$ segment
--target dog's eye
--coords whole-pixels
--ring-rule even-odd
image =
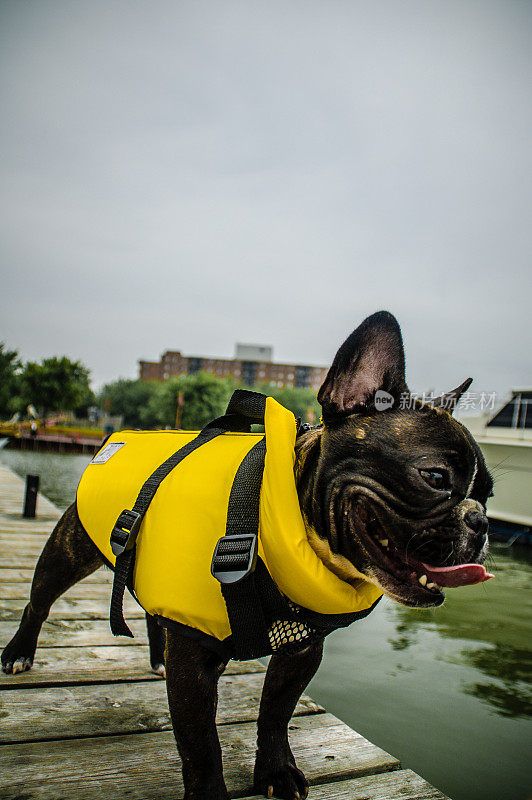
[[[431,488],[442,491],[447,490],[450,488],[448,476],[446,472],[441,470],[425,470],[421,469],[419,472],[421,476]]]

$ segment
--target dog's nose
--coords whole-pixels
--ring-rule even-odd
[[[476,510],[469,510],[464,516],[464,521],[469,528],[475,533],[485,535],[487,532],[489,523],[487,517],[483,513]]]

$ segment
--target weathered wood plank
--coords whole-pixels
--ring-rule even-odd
[[[171,731],[135,735],[98,738],[6,746],[0,749],[0,769],[4,776],[3,800],[15,800],[21,796],[35,800],[73,800],[82,797],[86,800],[123,800],[126,793],[138,800],[174,800],[183,793],[179,759]],[[291,746],[298,764],[313,784],[398,769],[400,763],[328,713],[293,719],[290,734]],[[224,761],[224,772],[229,791],[235,796],[250,795],[256,744],[256,725],[247,723],[220,726],[219,731]],[[335,783],[331,788],[330,799],[335,797]]]
[[[6,495],[4,485],[0,476],[0,485],[2,485],[3,501],[0,505],[0,517],[9,521],[21,520],[31,526],[42,527],[46,524],[54,524],[61,517],[63,512],[53,505],[43,494],[39,493],[37,500],[36,511],[36,516],[32,518],[23,517],[25,484],[22,484],[24,490],[19,494]]]
[[[0,547],[12,549],[15,548],[21,550],[25,544],[43,547],[49,537],[53,526],[47,525],[42,525],[38,528],[34,525],[26,525],[24,521],[19,520],[12,523],[6,520],[5,516],[0,516]]]
[[[115,645],[113,646],[96,646],[80,648],[74,647],[38,647],[34,664],[31,670],[13,675],[0,674],[0,690],[27,689],[50,685],[56,686],[121,681],[161,680],[150,671],[149,652],[147,645],[135,647]]]
[[[433,787],[418,775],[409,770],[397,770],[388,773],[373,775],[314,786],[311,791],[309,800],[448,800],[441,792]],[[264,800],[264,796],[251,795],[241,799],[243,800]]]
[[[2,593],[2,586],[3,582],[10,583],[18,582],[30,585],[34,574],[34,570],[29,568],[14,566],[12,567],[0,567],[0,596]],[[93,583],[112,584],[113,577],[113,573],[110,569],[100,568],[90,575],[83,579],[82,583]]]
[[[9,530],[16,526],[29,532],[34,530],[38,530],[42,532],[51,531],[58,520],[61,516],[62,512],[52,506],[44,509],[39,501],[41,497],[40,495],[37,505],[37,515],[33,518],[27,518],[23,516],[23,511],[24,505],[22,496],[20,501],[14,500],[8,504],[4,503],[4,508],[0,510],[0,528]],[[0,477],[0,486],[2,485]]]
[[[25,482],[20,480],[20,489],[13,491],[4,485],[3,475],[0,475],[0,481],[2,488],[2,501],[0,504],[0,514],[6,518],[22,516],[24,502],[25,488]],[[36,517],[28,520],[31,522],[38,522],[42,520],[56,519],[61,516],[61,511],[39,491],[36,509]]]
[[[63,647],[59,648],[38,647],[33,668],[29,671],[8,676],[4,674],[0,674],[0,690],[20,688],[21,689],[51,685],[56,686],[69,686],[77,684],[90,684],[152,680],[160,680],[160,677],[153,674],[150,669],[148,646],[133,647],[115,645],[78,648]],[[230,661],[224,674],[263,673],[266,668],[261,662],[254,660],[242,662]]]
[[[108,587],[107,596],[99,599],[72,599],[66,595],[55,602],[48,619],[52,621],[57,620],[72,620],[93,619],[108,620],[111,594],[111,588]],[[20,621],[22,615],[22,611],[28,600],[28,596],[24,599],[0,599],[0,620]],[[124,601],[124,608],[127,619],[142,619],[146,616],[143,610],[131,596],[125,596]]]
[[[21,542],[14,535],[12,543],[6,541],[7,535],[0,536],[0,550],[4,552],[8,552],[14,555],[21,551],[27,559],[30,556],[39,556],[47,540],[47,537],[39,538],[36,537],[34,541],[28,542]]]
[[[31,570],[33,574],[38,558],[38,554],[33,554],[17,553],[13,554],[0,551],[0,568],[16,568],[18,567]]]
[[[118,734],[171,729],[165,686],[160,682],[138,682],[133,684],[114,683],[99,686],[79,685],[68,687],[50,687],[21,690],[5,690],[0,693],[2,708],[2,725],[0,729],[1,743]],[[256,673],[244,675],[223,675],[219,683],[219,703],[217,719],[219,723],[254,720],[257,716],[264,675]],[[310,698],[303,696],[296,707],[295,715],[316,713],[323,709]]]
[[[50,532],[61,517],[63,513],[51,505],[44,510],[40,506],[43,504],[39,502],[42,498],[40,494],[37,505],[37,515],[33,518],[29,518],[23,517],[23,501],[13,504],[10,510],[6,510],[0,513],[0,528],[2,531],[23,531],[27,534],[34,532],[44,534]]]
[[[108,620],[61,620],[45,621],[39,639],[39,644],[44,647],[79,647],[99,645],[118,645],[135,646],[147,644],[145,621],[138,619],[129,619],[129,626],[136,637],[132,639],[127,637],[114,637],[110,630]],[[0,643],[7,643],[12,637],[16,629],[16,624],[11,621],[0,621]]]
[[[62,597],[67,597],[71,599],[81,599],[110,598],[112,580],[107,583],[86,583],[82,581],[76,584],[65,592]],[[0,587],[0,598],[6,599],[28,598],[31,584],[25,584],[17,582],[5,582]],[[126,595],[132,599],[127,590]]]
[[[20,508],[13,514],[0,513],[0,536],[4,537],[8,540],[23,537],[30,542],[40,538],[46,539],[54,528],[61,516],[60,512],[56,510],[49,513],[39,515],[34,518],[27,518],[22,516],[22,508]]]

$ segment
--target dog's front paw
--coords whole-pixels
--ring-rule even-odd
[[[256,792],[264,795],[269,798],[282,798],[282,800],[303,800],[308,796],[309,785],[304,775],[292,759],[287,759],[285,763],[271,763],[267,766],[260,763],[259,758],[255,767],[254,782],[254,788]]]
[[[34,643],[21,641],[17,634],[5,648],[1,656],[2,670],[7,674],[16,674],[31,669],[35,651]]]
[[[29,670],[32,666],[33,660],[29,658],[19,657],[14,661],[6,660],[6,662],[2,661],[2,670],[7,674],[15,674]]]
[[[28,604],[24,610],[19,628],[11,640],[4,649],[1,655],[2,670],[7,674],[14,674],[31,669],[33,662],[37,645],[37,641],[41,626],[45,617],[40,617],[30,610],[30,604]]]

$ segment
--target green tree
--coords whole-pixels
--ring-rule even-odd
[[[16,410],[13,406],[13,398],[18,394],[19,386],[18,374],[20,370],[21,364],[16,351],[5,350],[5,343],[0,342],[0,418],[7,418]]]
[[[123,416],[125,426],[136,428],[175,427],[179,394],[183,402],[180,427],[189,430],[198,430],[214,418],[223,414],[232,393],[237,386],[233,378],[221,379],[203,372],[171,378],[163,382],[147,382],[140,380],[120,379],[104,386],[99,395],[99,405],[112,415]],[[290,388],[280,389],[266,383],[253,388],[271,396],[305,421],[310,410],[319,418],[320,410],[314,391],[303,388]]]
[[[99,406],[113,416],[123,416],[124,426],[134,428],[153,427],[157,426],[157,419],[149,410],[150,401],[156,390],[156,385],[150,382],[146,382],[139,379],[134,380],[121,378],[111,383],[104,385],[98,396]]]
[[[79,361],[72,361],[65,356],[44,359],[40,364],[35,362],[27,362],[24,367],[20,376],[21,397],[24,404],[33,404],[39,411],[44,418],[51,412],[72,410],[78,407],[87,397],[90,391],[89,378],[89,370]]]
[[[74,408],[74,413],[77,418],[84,418],[88,417],[89,407],[96,405],[96,396],[88,383],[87,385],[83,390],[79,401]]]
[[[149,406],[151,413],[157,421],[158,425],[174,427],[176,420],[178,396],[182,394],[183,404],[180,427],[189,430],[198,430],[214,418],[224,413],[233,387],[231,381],[200,372],[195,374],[170,379],[162,383],[158,384]]]

